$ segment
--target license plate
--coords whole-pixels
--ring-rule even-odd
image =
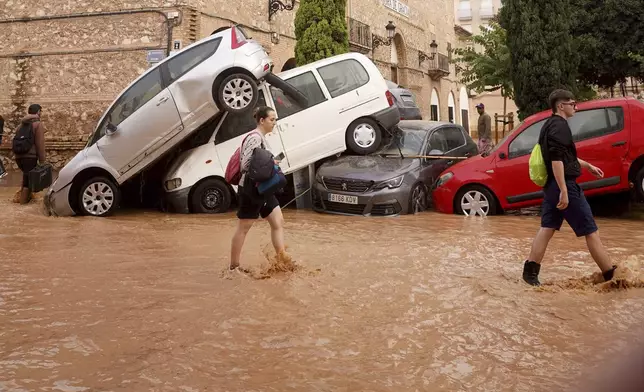
[[[329,194],[328,197],[330,202],[336,202],[346,204],[358,204],[358,197],[356,196],[352,196],[333,194]]]

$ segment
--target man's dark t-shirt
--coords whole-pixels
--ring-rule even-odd
[[[548,175],[548,183],[551,181],[556,181],[553,173],[552,164],[553,161],[563,161],[565,180],[576,180],[581,174],[581,167],[577,158],[577,154],[576,147],[573,140],[572,132],[566,119],[557,115],[552,115],[545,123],[540,132],[539,141],[546,166]]]

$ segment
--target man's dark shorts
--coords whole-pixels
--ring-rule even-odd
[[[22,187],[25,188],[29,188],[29,174],[38,164],[38,158],[24,157],[22,158],[16,158],[16,162],[19,168],[23,172],[23,176]]]
[[[560,190],[555,180],[548,183],[544,189],[544,199],[542,204],[541,219],[541,227],[560,230],[564,220],[565,219],[578,237],[587,236],[597,231],[598,229],[589,204],[581,188],[575,181],[569,180],[566,181],[569,203],[567,208],[561,211],[556,207],[559,202]]]
[[[240,186],[238,193],[238,208],[237,217],[240,219],[258,219],[260,215],[264,219],[269,216],[276,207],[279,207],[279,202],[274,195],[264,197],[257,192],[255,188],[248,191],[253,192],[249,195],[245,188]]]

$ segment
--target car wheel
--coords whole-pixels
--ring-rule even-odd
[[[374,120],[367,118],[355,120],[349,127],[346,136],[346,142],[348,147],[354,154],[365,155],[375,152],[380,145],[382,138],[381,128]]]
[[[258,101],[258,89],[256,81],[250,76],[241,73],[237,73],[228,76],[221,81],[217,87],[216,102],[219,109],[225,111],[237,114],[255,108]]]
[[[428,206],[428,200],[426,187],[421,183],[414,186],[410,194],[410,199],[409,214],[414,214],[422,212],[427,210]]]
[[[637,194],[640,199],[640,200],[644,200],[644,165],[639,171],[637,175],[636,176],[636,182],[635,186],[637,193]]]
[[[94,177],[86,181],[81,187],[78,199],[78,203],[82,215],[87,215],[99,217],[105,217],[111,215],[118,205],[120,194],[119,188],[109,178],[102,177]]]
[[[496,200],[493,194],[487,189],[481,186],[473,186],[464,189],[458,193],[456,200],[456,209],[457,213],[468,216],[482,216],[495,215],[497,211],[496,204]]]
[[[216,179],[206,179],[197,186],[192,194],[191,201],[192,211],[196,213],[203,213],[214,214],[226,212],[230,207],[232,198],[230,190],[226,184],[220,180]]]

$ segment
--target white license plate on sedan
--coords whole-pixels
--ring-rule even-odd
[[[354,205],[358,204],[358,197],[356,196],[351,196],[335,194],[330,194],[329,193],[328,198],[330,202],[334,202],[346,204],[354,204]]]

